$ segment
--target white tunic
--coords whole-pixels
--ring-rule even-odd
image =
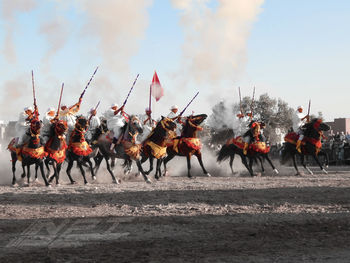
[[[176,134],[177,136],[181,136],[182,127],[183,127],[181,123],[180,123],[175,119],[174,118],[178,117],[179,116],[175,113],[171,111],[167,116],[169,118],[173,119],[174,122],[175,122],[177,127],[176,128]],[[184,119],[180,117],[182,121]]]
[[[300,111],[295,111],[295,112],[292,119],[293,125],[293,130],[294,132],[298,132],[299,128],[305,124],[306,122],[305,120],[301,120],[304,116],[304,114],[299,112]]]
[[[29,117],[28,116],[25,112],[21,112],[19,115],[19,118],[15,126],[16,134],[16,135],[18,138],[17,144],[20,145],[22,145],[25,141],[26,133],[28,130],[30,126],[29,122],[28,122],[25,120]]]
[[[109,109],[105,112],[104,116],[106,117],[107,121],[107,126],[108,130],[113,131],[114,135],[115,138],[119,138],[121,132],[121,128],[125,125],[126,122],[124,117],[122,116],[120,112],[117,114],[116,115],[114,114],[115,110],[111,109]]]
[[[91,119],[90,120],[90,124],[88,129],[85,135],[85,136],[87,140],[91,140],[93,135],[95,132],[95,130],[99,127],[101,123],[99,117],[96,116],[92,116]],[[87,119],[89,119],[90,117],[89,113],[87,116]]]
[[[43,119],[43,125],[41,129],[41,133],[42,137],[43,138],[45,143],[46,143],[50,134],[51,124],[52,124],[51,121],[55,116],[51,116],[46,113]]]
[[[144,141],[151,132],[154,127],[155,127],[154,122],[155,121],[151,120],[151,125],[149,120],[147,120],[150,117],[146,114],[141,114],[140,116],[139,114],[139,119],[143,128],[143,133],[139,135],[139,137],[138,139],[142,142]],[[146,121],[146,124],[145,122]]]

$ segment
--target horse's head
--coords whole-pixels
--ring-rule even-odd
[[[196,115],[187,117],[187,121],[188,121],[197,126],[198,125],[200,125],[207,117],[207,115],[205,114],[199,114],[201,115]]]
[[[132,131],[137,132],[140,134],[144,133],[143,132],[143,129],[141,125],[141,123],[138,117],[134,115],[131,115],[129,121],[129,126],[131,130],[132,128]]]
[[[62,136],[67,130],[67,122],[62,120],[57,120],[54,124],[54,130],[57,136]]]
[[[316,119],[311,120],[311,122],[313,126],[313,128],[317,131],[326,131],[330,130],[330,126],[323,122],[322,119],[318,118],[314,118]]]
[[[163,117],[163,115],[158,125],[160,125],[164,130],[169,131],[174,131],[176,128],[176,123],[171,119],[167,117]]]
[[[35,136],[40,134],[41,124],[41,122],[39,120],[35,119],[33,119],[30,124],[30,131],[32,135],[36,135]]]
[[[81,131],[86,130],[88,126],[88,121],[84,116],[80,116],[78,117],[77,117],[75,125],[75,128]]]

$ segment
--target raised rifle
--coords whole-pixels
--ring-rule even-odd
[[[54,119],[58,119],[60,110],[61,101],[64,87],[64,83],[62,83],[62,87],[61,88],[59,100],[57,110],[56,115]]]
[[[251,112],[250,113],[250,120],[252,120],[253,116],[253,110],[255,95],[255,88],[254,86],[252,100],[250,107]]]
[[[180,113],[178,116],[179,117],[181,117],[185,111],[197,96],[199,93],[198,91],[196,94],[187,105]]]
[[[127,95],[127,96],[122,105],[117,111],[117,113],[125,106],[130,95],[130,94],[132,91],[137,80],[139,76],[139,75],[138,73],[133,83],[131,88],[130,89],[128,94]]]
[[[87,84],[80,96],[80,99],[82,99],[87,89],[90,84],[90,83],[95,75],[98,69],[98,67],[97,67],[94,72]]]
[[[32,88],[33,92],[34,106],[34,116],[35,114],[37,118],[39,115],[38,109],[36,101],[35,89],[34,80],[33,69],[32,71]]]
[[[239,93],[240,107],[241,116],[244,116],[242,104],[241,93],[240,87],[237,89],[239,89]]]
[[[310,112],[311,104],[311,99],[309,99],[308,110],[306,117],[307,121],[308,123],[309,121]]]
[[[90,122],[91,120],[93,115],[92,114],[89,116],[88,123],[90,126]],[[95,107],[94,110],[95,112],[100,104],[100,100]]]

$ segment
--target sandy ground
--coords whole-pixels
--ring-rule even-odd
[[[246,172],[234,175],[214,169],[209,169],[213,177],[205,177],[195,168],[196,179],[185,178],[184,167],[177,176],[171,175],[149,184],[133,174],[124,179],[121,185],[111,184],[111,179],[102,169],[98,180],[94,182],[88,177],[90,184],[84,187],[78,174],[74,176],[78,179],[78,185],[68,185],[66,180],[61,186],[45,187],[41,181],[32,183],[30,187],[21,186],[13,187],[7,185],[11,178],[10,172],[5,175],[10,178],[0,188],[0,262],[350,262],[350,169],[346,167],[332,167],[328,175],[317,173],[313,175],[294,176],[294,171],[290,168],[279,168],[281,173],[275,176],[268,167],[266,173],[259,177],[249,177]],[[183,168],[186,162],[181,162]],[[63,173],[62,178],[67,176]]]

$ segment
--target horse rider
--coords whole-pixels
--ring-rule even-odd
[[[42,121],[43,125],[41,130],[41,134],[43,141],[44,144],[48,141],[50,134],[52,123],[53,120],[55,116],[55,108],[51,107],[50,107],[45,114]]]
[[[260,128],[261,129],[260,123],[257,121],[251,121],[250,125],[249,123],[249,127],[248,131],[245,132],[243,136],[244,145],[243,152],[244,155],[247,155],[248,148],[249,144],[258,141],[260,141],[261,132]]]
[[[23,111],[19,113],[19,118],[15,125],[16,137],[18,137],[16,145],[16,147],[20,147],[21,146],[28,141],[30,137],[27,133],[29,129],[31,121],[35,118],[37,118],[38,114],[37,109],[33,111],[33,107],[25,107]]]
[[[292,119],[293,126],[292,128],[294,132],[296,132],[299,136],[296,146],[296,150],[300,153],[301,153],[301,143],[304,137],[303,130],[301,127],[307,123],[308,123],[309,119],[309,116],[303,114],[303,108],[302,106],[298,106],[296,111],[294,113]]]
[[[180,116],[177,115],[178,110],[178,106],[176,105],[172,105],[170,109],[172,111],[166,116],[171,119],[175,122],[177,127],[176,130],[176,136],[181,136],[181,133],[182,127],[184,123],[184,118]]]
[[[107,126],[108,130],[113,131],[113,140],[110,147],[110,151],[113,151],[116,145],[120,143],[122,138],[121,133],[121,129],[128,121],[128,117],[126,113],[124,111],[124,104],[122,107],[118,108],[118,104],[114,103],[113,103],[109,109],[104,114],[107,120]]]
[[[95,108],[91,108],[89,112],[88,113],[87,119],[89,120],[89,124],[88,129],[85,135],[86,140],[90,143],[96,130],[101,124],[100,118],[96,116],[97,112]]]
[[[75,104],[69,107],[68,108],[66,104],[62,104],[61,107],[61,109],[59,113],[59,119],[65,121],[66,121],[68,128],[67,134],[67,138],[69,141],[70,133],[74,130],[76,121],[76,117],[75,115],[79,112],[81,103],[82,102],[82,98],[80,97],[78,102]]]
[[[156,126],[156,122],[151,118],[151,114],[152,112],[150,108],[146,107],[145,110],[145,114],[141,114],[139,115],[139,119],[143,128],[143,132],[140,136],[140,138],[141,142],[144,141],[151,132],[154,127]]]

